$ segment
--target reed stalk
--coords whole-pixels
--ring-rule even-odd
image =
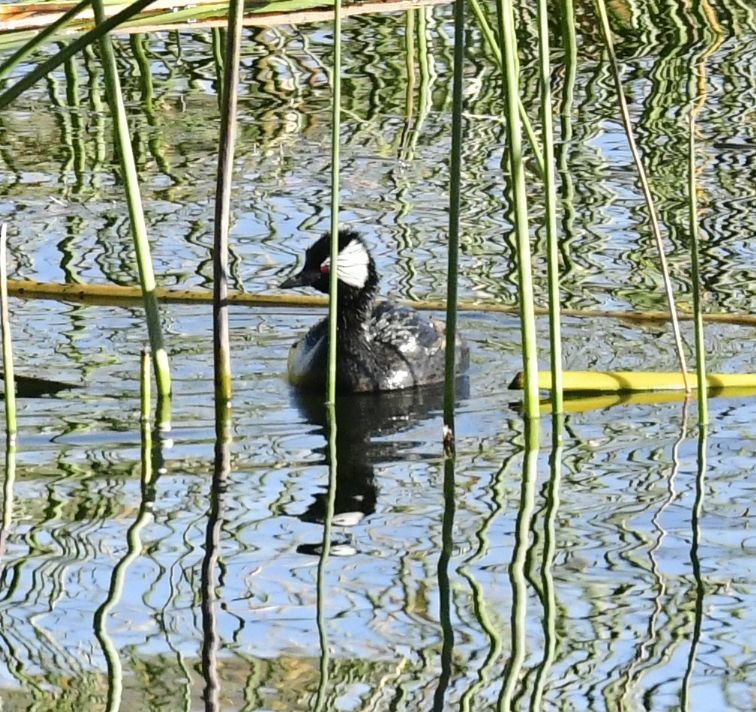
[[[17,430],[15,381],[10,323],[8,299],[7,256],[7,227],[4,222],[0,227],[0,324],[2,335],[2,348],[4,376],[6,428],[8,442],[11,446],[15,441]]]
[[[703,315],[701,291],[700,262],[697,198],[696,163],[696,152],[695,137],[697,108],[694,103],[696,94],[695,81],[696,76],[695,67],[691,66],[691,77],[689,81],[689,98],[690,104],[688,119],[688,207],[691,259],[691,273],[694,331],[696,359],[696,374],[698,383],[706,383],[706,351],[703,326]],[[706,389],[698,389],[697,397],[698,403],[698,420],[700,427],[709,424],[707,393]]]
[[[157,0],[137,0],[120,12],[104,20],[104,13],[101,0],[93,0],[97,26],[80,36],[13,84],[5,91],[0,94],[0,109],[5,107],[27,89],[32,86],[40,79],[46,76],[59,66],[89,45],[98,41],[102,42],[108,32],[143,10]]]
[[[562,357],[560,311],[560,290],[559,253],[556,206],[557,202],[556,173],[553,128],[553,114],[551,90],[550,50],[547,0],[538,0],[537,14],[539,42],[539,63],[540,109],[544,148],[543,155],[543,164],[545,207],[545,224],[547,243],[550,352],[550,362],[553,386],[551,392],[553,413],[561,413],[563,408],[562,381]]]
[[[13,69],[18,63],[22,61],[38,48],[42,46],[48,39],[64,27],[80,13],[90,5],[90,0],[83,0],[61,15],[58,19],[45,27],[40,31],[35,33],[30,39],[19,48],[6,60],[0,66],[0,77],[2,77]]]
[[[506,127],[512,191],[519,294],[519,303],[524,379],[524,413],[527,418],[537,418],[539,414],[537,351],[531,258],[525,178],[520,118],[518,111],[518,91],[519,83],[517,53],[517,40],[515,31],[512,0],[497,0],[497,16],[499,27],[499,37],[503,44],[502,52],[504,75],[503,87],[506,117]]]
[[[338,260],[338,242],[340,199],[339,191],[340,181],[340,140],[341,118],[341,49],[342,15],[341,0],[334,0],[333,27],[333,67],[331,75],[332,97],[331,167],[331,229],[329,287],[328,355],[326,393],[326,403],[335,404],[337,375],[337,346],[338,330],[337,326],[338,308],[337,300],[338,294],[337,264]]]
[[[225,48],[223,91],[216,188],[213,263],[214,286],[213,293],[213,312],[214,376],[216,408],[228,406],[232,392],[230,353],[230,341],[228,317],[229,232],[233,175],[234,148],[236,135],[236,122],[243,7],[243,0],[232,0],[229,7],[228,26]]]
[[[162,397],[169,398],[171,391],[171,380],[169,363],[162,336],[158,303],[155,293],[156,283],[152,264],[150,247],[141,199],[138,176],[129,133],[128,123],[119,80],[115,56],[109,35],[104,34],[99,38],[107,93],[114,125],[116,145],[124,181],[131,227],[135,248],[140,282],[143,298],[158,393]],[[97,24],[104,23],[103,0],[92,0]]]
[[[664,246],[653,197],[643,162],[635,140],[630,117],[624,93],[619,67],[614,49],[611,30],[604,0],[596,0],[602,33],[616,89],[620,111],[629,147],[635,164],[649,216],[649,223],[656,246],[670,315],[678,360],[683,379],[687,385],[688,372],[674,296]],[[690,389],[686,384],[686,390]]]
[[[456,391],[455,358],[457,323],[458,279],[458,261],[461,205],[462,145],[462,120],[464,84],[463,80],[465,43],[465,0],[454,0],[454,45],[452,107],[452,134],[450,166],[449,205],[449,237],[447,255],[446,334],[445,357],[444,420],[445,450],[453,453],[454,431],[454,410]]]

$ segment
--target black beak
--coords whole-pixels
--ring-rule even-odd
[[[303,270],[298,273],[288,278],[280,284],[280,288],[285,289],[307,286],[311,285],[319,279],[320,273],[307,270]]]

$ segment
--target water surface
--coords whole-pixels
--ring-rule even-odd
[[[229,471],[220,501],[210,495],[215,453],[210,312],[206,306],[166,306],[162,312],[175,381],[171,433],[154,436],[146,457],[139,422],[138,360],[146,336],[140,308],[13,300],[16,369],[81,385],[52,398],[20,400],[19,447],[4,476],[0,573],[0,686],[7,709],[103,709],[117,701],[137,709],[196,709],[214,679],[220,709],[387,709],[753,709],[754,567],[751,505],[756,412],[752,398],[714,399],[707,441],[698,443],[695,406],[675,401],[578,410],[568,415],[558,474],[550,472],[551,424],[544,417],[534,475],[526,473],[523,426],[509,382],[520,367],[519,329],[514,316],[465,311],[459,324],[472,347],[472,367],[458,398],[454,512],[444,498],[440,400],[433,391],[339,402],[338,467],[330,556],[321,553],[329,480],[325,420],[320,402],[298,397],[284,381],[287,348],[323,312],[235,307],[231,316],[234,382]],[[676,287],[683,305],[690,302],[685,197],[686,86],[691,70],[705,77],[698,155],[707,309],[750,314],[756,305],[753,268],[754,134],[753,111],[754,13],[733,1],[719,6],[720,39],[653,13],[614,16],[626,91],[663,220]],[[406,15],[346,19],[343,221],[359,226],[374,249],[385,294],[403,298],[444,298],[450,108],[450,10],[437,7],[413,18],[429,45],[414,61],[415,83],[408,85],[405,61]],[[21,97],[1,119],[0,218],[9,225],[14,278],[133,284],[135,271],[122,189],[115,177],[100,68],[91,55]],[[329,29],[305,26],[246,32],[232,240],[234,287],[271,293],[329,221]],[[209,286],[217,106],[210,36],[200,31],[143,37],[153,84],[146,85],[125,38],[120,49],[157,271],[164,286]],[[631,311],[664,307],[656,258],[606,65],[587,21],[562,148],[568,164],[562,196],[565,306]],[[515,305],[514,267],[501,164],[503,140],[498,78],[470,32],[460,293],[464,297]],[[673,369],[676,362],[668,326],[607,319],[564,319],[565,365],[575,369]],[[711,324],[706,334],[712,371],[753,371],[752,328]],[[555,96],[563,107],[564,54],[555,38]],[[536,241],[537,297],[543,303],[544,259],[541,238]],[[531,172],[534,223],[540,218],[540,186]],[[528,43],[522,61],[529,88],[535,80]]]

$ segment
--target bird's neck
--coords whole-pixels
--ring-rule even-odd
[[[376,298],[376,287],[369,287],[358,290],[348,286],[340,284],[338,298],[338,316],[337,320],[340,327],[355,333],[359,330],[360,325],[367,321],[372,313]]]

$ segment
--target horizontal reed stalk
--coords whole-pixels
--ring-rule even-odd
[[[100,305],[126,306],[142,304],[142,293],[139,287],[114,285],[70,284],[47,283],[30,280],[8,280],[9,295],[20,298],[78,302]],[[327,306],[328,300],[323,296],[229,292],[228,297],[229,304],[257,307],[310,308]],[[669,322],[670,316],[668,311],[653,311],[639,312],[561,308],[562,317],[589,318],[609,318],[640,323]],[[165,303],[189,303],[212,304],[212,294],[211,290],[165,288],[157,287],[154,292],[158,300]],[[515,314],[519,313],[518,307],[488,302],[461,300],[458,304],[458,311],[484,313],[498,313]],[[704,322],[756,327],[756,315],[747,314],[708,313],[703,315]],[[398,303],[421,310],[443,311],[447,308],[444,300],[432,300],[412,301],[405,300]],[[677,313],[680,320],[693,320],[693,313]],[[535,311],[538,316],[548,315],[548,309],[536,307]]]

